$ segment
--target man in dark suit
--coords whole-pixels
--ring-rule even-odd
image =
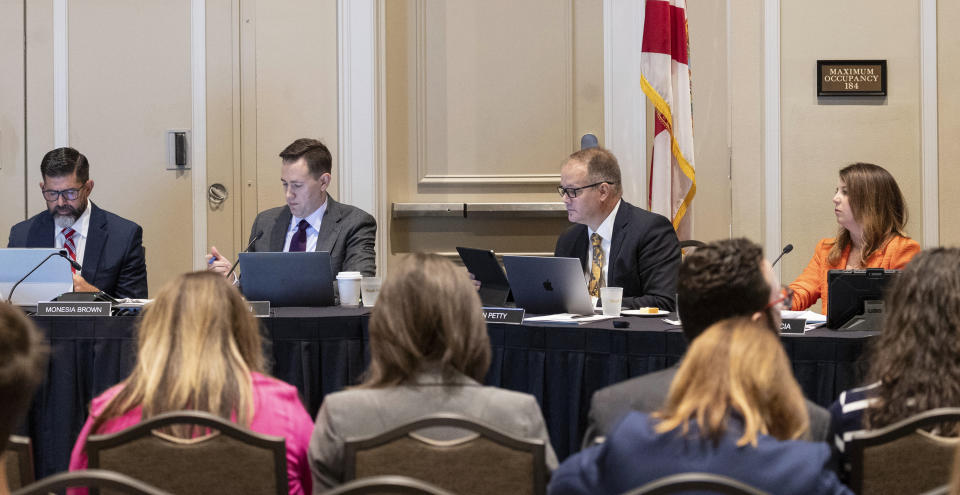
[[[742,238],[715,242],[699,248],[686,256],[680,268],[678,282],[678,313],[682,320],[684,336],[688,342],[692,341],[711,325],[723,319],[739,316],[750,316],[765,321],[773,332],[780,332],[780,311],[784,300],[789,300],[769,262],[764,260],[761,246]],[[628,411],[655,412],[663,406],[672,381],[679,365],[670,368],[640,376],[602,389],[594,393],[588,417],[588,425],[583,444],[584,448],[602,439]],[[807,400],[806,404],[810,422],[809,439],[817,441],[826,440],[830,417],[825,409]]]
[[[636,207],[621,200],[622,192],[620,168],[613,154],[602,148],[596,147],[578,151],[571,155],[561,169],[561,184],[558,189],[568,212],[568,219],[575,224],[558,238],[554,256],[579,258],[589,279],[588,286],[592,296],[599,297],[599,287],[623,287],[623,308],[654,307],[670,311],[675,308],[676,280],[681,254],[676,234],[669,220],[662,216]]]
[[[376,221],[373,217],[359,208],[337,202],[326,192],[331,180],[332,156],[324,144],[316,139],[302,138],[293,142],[281,152],[281,182],[285,191],[286,205],[260,212],[254,221],[250,237],[252,252],[329,251],[331,256],[331,268],[334,275],[341,271],[359,271],[365,276],[372,276],[376,274],[375,251]],[[233,264],[212,247],[207,259],[210,270],[226,274]]]
[[[13,226],[10,231],[8,247],[41,247],[65,249],[70,257],[82,265],[81,273],[74,273],[74,290],[80,292],[104,292],[114,297],[129,298],[146,298],[148,289],[144,249],[142,245],[142,228],[133,222],[99,208],[87,199],[94,188],[94,181],[89,178],[89,164],[86,157],[73,148],[64,147],[49,151],[41,161],[42,182],[40,187],[47,204],[47,210]]]

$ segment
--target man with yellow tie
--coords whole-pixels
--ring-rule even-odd
[[[596,147],[577,151],[570,156],[561,169],[561,183],[558,190],[565,203],[569,221],[576,223],[559,236],[554,255],[560,257],[575,257],[581,259],[591,295],[599,296],[599,287],[623,287],[623,308],[654,307],[670,311],[675,309],[676,285],[681,256],[678,239],[671,223],[665,217],[636,207],[622,200],[621,172],[616,157],[606,149]]]

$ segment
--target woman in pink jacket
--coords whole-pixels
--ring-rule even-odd
[[[205,411],[228,419],[258,433],[285,437],[289,490],[291,494],[310,493],[312,484],[307,458],[307,449],[314,424],[301,402],[295,387],[265,375],[259,325],[237,290],[215,273],[197,272],[182,275],[162,288],[156,300],[146,308],[138,330],[137,362],[130,376],[92,401],[90,414],[75,444],[70,461],[70,470],[86,469],[87,463],[85,443],[89,435],[117,432],[161,413],[182,410]]]

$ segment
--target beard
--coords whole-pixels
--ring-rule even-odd
[[[86,202],[79,208],[75,208],[71,205],[55,206],[50,209],[55,223],[58,228],[63,228],[70,227],[75,223],[85,210],[87,205]]]

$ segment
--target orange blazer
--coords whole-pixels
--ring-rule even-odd
[[[827,260],[829,252],[835,241],[832,237],[819,240],[812,259],[799,277],[788,286],[794,291],[792,310],[805,310],[814,304],[821,297],[823,301],[822,312],[827,313],[828,297],[827,274],[830,269],[845,269],[849,257],[850,245],[843,252],[841,258],[836,265],[830,265]],[[910,238],[899,236],[894,236],[882,247],[874,252],[864,265],[869,268],[902,269],[921,249],[919,244]]]

